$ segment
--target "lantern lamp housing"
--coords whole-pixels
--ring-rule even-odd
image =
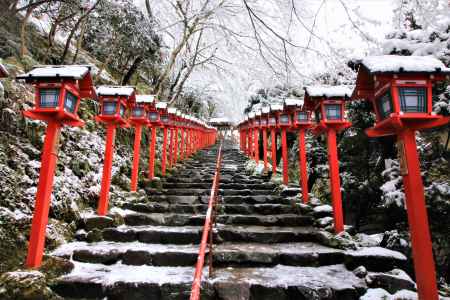
[[[127,114],[130,107],[132,111],[130,120],[137,117],[133,117],[133,107],[139,107],[139,105],[136,105],[136,97],[134,87],[120,86],[99,86],[97,89],[97,93],[99,97],[100,103],[100,112],[96,118],[100,122],[108,124],[117,124],[121,126],[128,126],[128,120]]]
[[[64,124],[72,126],[81,126],[85,123],[80,120],[77,114],[81,98],[95,98],[95,91],[92,84],[92,80],[90,72],[90,66],[76,65],[70,66],[48,66],[38,67],[27,73],[17,77],[18,80],[25,80],[26,83],[32,84],[35,88],[35,100],[34,107],[30,110],[24,111],[24,115],[30,118],[47,122],[55,121]]]
[[[433,111],[433,86],[434,82],[449,80],[450,70],[440,61],[431,57],[411,57],[391,55],[384,55],[364,58],[359,65],[359,70],[355,89],[351,99],[366,99],[370,101],[376,116],[376,125],[366,132],[371,136],[396,135],[400,128],[408,128],[417,130],[439,126],[448,122],[448,118],[436,115]]]
[[[298,127],[301,126],[308,126],[312,124],[311,117],[311,113],[312,112],[301,109],[296,109],[294,113],[294,126]]]
[[[351,95],[351,89],[346,86],[312,86],[305,88],[305,97],[304,110],[314,112],[314,118],[316,125],[313,131],[320,133],[327,130],[329,128],[333,128],[337,130],[345,129],[351,125],[346,119],[345,104]],[[301,123],[297,114],[297,122]],[[311,115],[308,115],[307,119],[311,119]],[[304,115],[299,118],[306,118],[306,116]]]

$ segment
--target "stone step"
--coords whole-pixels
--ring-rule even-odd
[[[167,188],[160,191],[154,191],[150,196],[150,198],[155,198],[162,199],[166,196],[185,196],[206,195],[210,195],[211,190],[207,188],[202,189],[200,188],[186,188],[182,189],[176,188]],[[224,189],[220,188],[220,194],[225,195],[233,195],[250,196],[248,195],[260,196],[267,195],[268,190],[264,190],[252,189],[254,190],[246,189],[239,190],[231,189]]]
[[[342,264],[328,266],[316,267],[297,267],[278,265],[271,268],[216,268],[212,279],[205,278],[201,288],[202,299],[254,299],[263,300],[284,299],[344,299],[349,300],[358,299],[367,289],[363,279],[358,278]],[[75,262],[75,269],[69,274],[60,278],[53,284],[52,289],[61,296],[76,299],[88,298],[93,299],[125,299],[129,300],[146,299],[189,299],[194,271],[194,267],[166,267],[115,265],[107,266],[100,264],[92,264]],[[207,274],[206,267],[203,273]]]
[[[267,195],[254,195],[244,196],[238,195],[226,196],[228,195],[223,196],[222,201],[223,203],[228,204],[283,204],[287,205],[291,204],[291,200],[288,199],[277,195],[269,194],[265,194]]]
[[[217,223],[222,224],[247,225],[266,226],[308,226],[313,224],[313,218],[309,216],[305,216],[293,214],[265,215],[248,215],[230,214],[228,215],[221,215],[217,216]],[[158,225],[173,226],[194,225],[198,225],[200,226],[204,224],[205,215],[201,214],[197,215],[187,214],[175,214],[153,213],[144,213],[130,212],[124,215],[124,220],[126,225],[136,226],[145,225]]]
[[[208,206],[207,204],[172,204],[156,202],[150,203],[127,203],[123,205],[123,208],[142,213],[170,213],[193,214],[197,214],[206,213]],[[296,208],[291,205],[275,204],[257,204],[253,205],[239,204],[229,204],[219,203],[218,210],[220,213],[229,214],[250,214],[273,215],[281,214],[300,213],[300,209]]]
[[[317,230],[312,227],[286,227],[242,226],[220,225],[215,226],[215,232],[214,239],[215,243],[232,242],[240,242],[265,243],[267,244],[276,243],[299,242],[316,241]],[[193,244],[200,242],[203,226],[125,226],[127,225],[116,228],[107,228],[102,231],[103,239],[108,241],[127,242],[138,241],[146,243],[179,244]]]
[[[227,189],[240,190],[260,190],[273,191],[276,186],[271,183],[251,183],[247,184],[235,183],[225,183],[221,182],[220,189],[227,190]],[[200,189],[211,189],[211,182],[207,183],[191,183],[169,182],[163,182],[163,188],[168,190],[173,189],[199,188]]]
[[[149,244],[137,242],[130,243],[104,242],[91,243],[79,242],[64,244],[54,251],[53,255],[81,262],[111,265],[120,261],[124,265],[178,266],[193,266],[196,262],[200,245]],[[344,263],[344,251],[331,248],[312,243],[265,244],[255,243],[225,243],[214,246],[213,257],[214,267],[261,267],[274,266],[280,264],[294,266],[320,266]],[[209,255],[207,250],[206,256],[207,260]]]

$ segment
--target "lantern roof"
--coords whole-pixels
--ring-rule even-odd
[[[303,106],[304,102],[304,100],[302,99],[291,98],[287,98],[286,100],[285,98],[284,104],[287,106],[292,106],[299,107]]]
[[[256,112],[252,111],[248,113],[248,117],[249,119],[253,119],[255,117],[255,113]]]
[[[135,95],[135,91],[134,87],[128,86],[100,86],[96,88],[97,94],[100,96],[122,96],[131,97]]]
[[[440,73],[438,72],[450,73],[450,68],[448,68],[439,60],[431,56],[410,56],[388,55],[382,55],[380,56],[370,56],[362,59],[359,65],[365,67],[369,73],[373,74],[384,73]]]
[[[155,95],[136,95],[136,102],[139,103],[154,103],[155,101]]]
[[[270,106],[263,106],[261,110],[263,114],[267,114],[270,113]]]
[[[283,105],[281,104],[271,104],[270,107],[271,111],[282,111],[283,109]]]
[[[89,74],[93,66],[87,65],[61,65],[55,66],[50,65],[46,66],[38,66],[29,72],[21,75],[17,76],[17,79],[28,79],[41,80],[57,78],[61,78],[77,80],[81,80],[85,78]]]
[[[311,86],[305,87],[305,98],[349,98],[352,94],[352,90],[353,89],[348,86],[342,85],[338,86],[322,85],[319,85],[315,86]]]
[[[255,111],[255,116],[261,116],[262,112],[262,111],[258,109],[258,110]]]
[[[177,114],[177,109],[173,107],[169,107],[171,108],[168,108],[168,113],[173,114]]]
[[[159,109],[167,109],[167,102],[159,102],[156,104],[156,108]]]
[[[0,78],[7,77],[9,76],[9,73],[4,65],[0,63]]]
[[[231,126],[233,125],[231,121],[227,118],[223,117],[218,117],[220,118],[213,118],[209,119],[208,123],[212,126]]]

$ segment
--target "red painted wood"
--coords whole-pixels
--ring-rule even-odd
[[[179,128],[177,127],[175,127],[174,132],[175,136],[174,143],[173,165],[176,165],[178,160],[178,149],[179,147],[178,142],[178,138]]]
[[[288,155],[287,142],[287,138],[286,127],[284,127],[281,129],[282,141],[282,149],[283,169],[283,183],[284,185],[288,185],[289,181],[288,172]]]
[[[114,148],[116,128],[117,124],[107,124],[106,127],[107,134],[106,139],[105,154],[101,187],[99,203],[97,212],[101,217],[107,214],[108,210],[109,194],[111,182],[111,174],[113,159]]]
[[[271,128],[271,149],[272,167],[273,175],[276,175],[277,171],[277,162],[276,143],[276,133],[275,128]]]
[[[58,153],[59,142],[59,138],[62,125],[55,122],[49,122],[47,128],[41,158],[41,164],[39,181],[37,189],[35,204],[31,229],[26,266],[30,268],[36,268],[41,266],[44,249],[47,224],[52,191],[53,189],[53,182]]]
[[[174,128],[170,128],[170,132],[169,149],[169,157],[168,161],[169,165],[169,168],[172,168],[173,164],[173,160],[174,154],[173,155],[174,149]]]
[[[161,166],[161,170],[162,176],[165,176],[166,174],[166,170],[167,152],[167,145],[168,133],[168,129],[169,128],[165,127],[163,129],[163,146],[162,153]]]
[[[183,128],[181,128],[181,134],[180,151],[180,161],[184,160],[184,155],[185,141],[184,137],[185,131],[185,129]]]
[[[135,129],[134,149],[133,162],[132,171],[131,182],[131,186],[130,191],[135,193],[137,189],[139,170],[140,150],[141,142],[142,129],[142,125],[140,125],[136,124]]]
[[[337,150],[336,133],[335,129],[329,128],[327,132],[328,150],[330,185],[331,191],[334,220],[335,232],[338,233],[342,232],[344,229],[342,201],[340,182],[339,169],[338,155]]]
[[[151,129],[151,140],[149,152],[149,179],[152,180],[153,180],[154,176],[154,167],[155,157],[156,133],[157,128],[156,126],[152,126]]]
[[[432,246],[424,193],[423,183],[421,175],[420,166],[415,137],[415,131],[406,129],[397,138],[404,143],[405,152],[404,154],[407,166],[407,174],[403,176],[403,181],[406,198],[407,211],[410,230],[411,234],[412,252],[414,260],[415,275],[418,288],[419,299],[438,300],[435,265],[433,257]]]
[[[267,149],[267,129],[265,128],[263,128],[263,152],[264,168],[264,172],[267,172],[268,168],[268,164]]]
[[[308,182],[307,163],[306,150],[305,135],[305,131],[304,129],[300,129],[298,133],[299,147],[299,157],[300,181],[300,185],[302,189],[302,193],[303,203],[307,204],[309,200],[308,187]]]
[[[260,158],[259,151],[259,129],[255,129],[254,131],[255,137],[254,135],[255,143],[255,160],[258,165],[259,163]]]

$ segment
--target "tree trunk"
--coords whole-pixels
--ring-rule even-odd
[[[24,57],[27,50],[26,47],[26,40],[25,42],[26,36],[25,38],[26,33],[26,29],[28,21],[35,7],[36,6],[29,6],[27,9],[25,16],[22,22],[21,29],[21,35],[20,33],[21,38],[20,57],[21,58],[23,58]]]
[[[143,60],[144,59],[140,56],[139,56],[137,57],[136,57],[131,66],[127,72],[124,76],[122,80],[122,85],[124,85],[128,84],[132,77],[139,67],[139,66]]]
[[[76,49],[75,53],[72,60],[72,64],[75,64],[78,55],[81,48],[81,47],[87,27],[87,17],[83,22],[81,29],[80,35],[77,42]]]
[[[92,7],[87,10],[78,20],[75,24],[70,33],[66,41],[65,47],[62,55],[60,61],[61,64],[64,64],[66,58],[70,47],[71,41],[75,33],[78,29],[81,23],[95,8],[100,1],[103,1],[101,0],[97,0]]]

